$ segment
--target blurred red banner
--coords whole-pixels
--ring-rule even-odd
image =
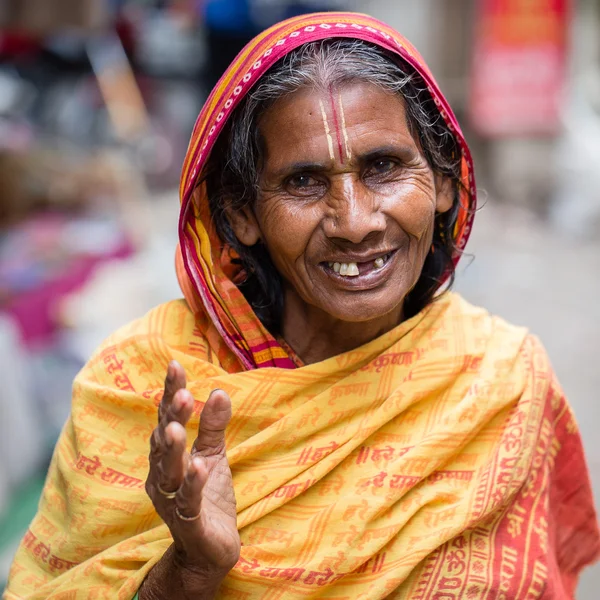
[[[473,127],[481,135],[489,137],[556,133],[560,126],[560,115],[566,78],[568,33],[571,16],[572,0],[480,0],[475,25],[475,37],[469,112]]]

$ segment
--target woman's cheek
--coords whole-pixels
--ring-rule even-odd
[[[435,215],[435,208],[430,199],[426,198],[421,198],[420,200],[412,199],[402,206],[402,210],[398,211],[396,219],[404,231],[410,236],[420,240],[430,232],[433,226]]]
[[[306,204],[309,204],[308,200],[301,197],[292,197],[288,194],[282,193],[273,194],[259,201],[257,213],[258,218],[262,225],[266,227],[273,227],[273,224],[282,225],[289,225],[289,219],[302,218],[303,214],[307,212]]]
[[[303,253],[310,235],[310,225],[307,221],[305,211],[302,211],[298,205],[282,200],[277,199],[272,203],[265,203],[258,216],[265,243],[278,270],[286,272],[290,270],[289,265],[296,262],[297,258]]]

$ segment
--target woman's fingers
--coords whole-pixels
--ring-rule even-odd
[[[179,498],[177,504],[180,514],[185,518],[199,514],[203,487],[208,477],[208,468],[203,459],[225,454],[225,430],[231,418],[231,402],[228,395],[222,390],[214,390],[210,395],[201,413],[197,437],[192,447],[192,457],[186,453],[186,425],[193,411],[194,400],[190,392],[184,388],[174,389],[186,381],[183,372],[179,364],[174,361],[169,366],[164,396],[161,404],[163,414],[151,437],[150,467],[149,482],[157,492],[154,496],[159,503],[170,512],[175,508],[174,498]]]
[[[194,520],[200,515],[202,500],[202,491],[208,478],[208,470],[204,458],[199,456],[194,456],[190,458],[188,467],[182,484],[176,496],[176,505],[179,513],[177,517],[183,520]]]
[[[159,460],[157,468],[157,473],[158,483],[163,491],[170,493],[177,491],[182,484],[185,475],[186,467],[186,436],[185,429],[180,423],[173,421],[165,428],[164,447]]]
[[[204,456],[208,456],[225,452],[225,430],[231,418],[232,414],[231,400],[225,391],[218,389],[211,393],[201,413],[197,437],[193,445],[193,451]]]
[[[160,458],[167,447],[165,437],[166,429],[170,423],[175,422],[179,423],[184,428],[192,414],[194,402],[193,398],[188,390],[181,389],[176,392],[174,397],[165,409],[157,427],[155,428],[151,437],[151,454]]]
[[[192,413],[194,401],[189,391],[180,388],[156,430],[157,434],[157,474],[159,484],[161,489],[167,492],[175,492],[182,484],[186,468],[184,461],[187,440],[185,426]]]
[[[170,361],[165,382],[165,390],[159,408],[159,422],[151,437],[150,468],[148,483],[154,487],[159,493],[155,496],[157,501],[162,505],[166,502],[173,502],[174,494],[182,484],[187,466],[183,463],[186,452],[186,439],[185,426],[192,414],[194,401],[189,391],[185,389],[186,381],[184,369],[175,361]]]
[[[186,379],[185,372],[181,365],[176,361],[172,359],[167,368],[167,373],[165,379],[165,384],[163,396],[159,406],[158,417],[159,422],[161,421],[165,413],[170,406],[178,390],[186,387]]]
[[[164,431],[169,423],[176,421],[185,427],[192,414],[194,405],[194,400],[192,394],[186,389],[180,389],[175,394],[173,399],[164,413],[162,418],[159,423],[159,427]]]

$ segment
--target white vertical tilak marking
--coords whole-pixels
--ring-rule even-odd
[[[344,111],[341,94],[339,94],[338,101],[340,111],[341,121],[341,126],[343,134],[344,142],[345,149],[348,161],[350,161],[352,157],[351,148],[350,150],[349,140],[346,128],[345,116]]]
[[[325,131],[326,136],[331,160],[334,162],[335,158],[333,146],[333,141],[331,136],[324,104],[323,104],[322,100],[319,100]]]

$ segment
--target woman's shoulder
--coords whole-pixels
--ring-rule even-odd
[[[444,300],[446,307],[444,314],[444,331],[453,338],[460,334],[460,344],[463,349],[463,353],[475,356],[493,358],[497,361],[510,360],[529,368],[535,360],[538,364],[544,363],[551,369],[547,353],[541,341],[526,327],[512,323],[500,316],[492,313],[485,308],[474,305],[457,293],[451,291]]]
[[[498,315],[492,313],[483,307],[472,304],[457,292],[448,292],[446,299],[447,309],[445,313],[445,318],[459,325],[468,336],[475,336],[481,339],[497,339],[508,338],[524,340],[531,336],[528,328],[510,322]]]
[[[463,361],[465,372],[471,372],[481,377],[505,381],[521,381],[517,388],[535,383],[538,393],[564,399],[564,394],[553,369],[549,355],[540,339],[526,327],[515,325],[501,317],[493,314],[484,308],[473,305],[454,292],[447,300],[446,318],[455,320],[449,325],[450,320],[445,323],[445,328],[453,332],[453,359],[459,358]]]
[[[177,299],[158,305],[139,318],[132,321],[118,329],[102,342],[90,358],[80,375],[94,375],[102,379],[128,367],[142,373],[164,373],[169,360],[177,359],[185,368],[189,368],[195,363],[215,363],[216,359],[210,349],[200,318],[192,312],[184,299]]]

